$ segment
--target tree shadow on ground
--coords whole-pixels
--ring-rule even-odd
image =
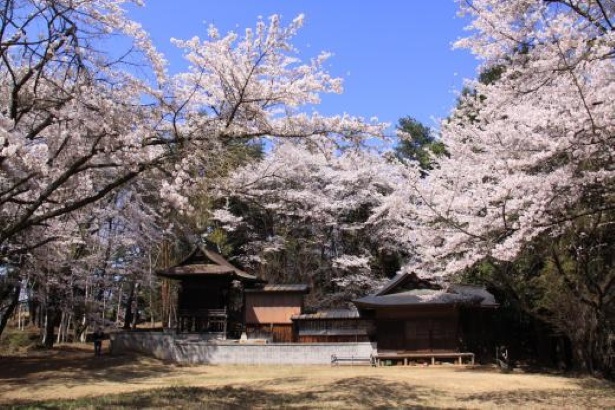
[[[594,409],[609,408],[615,408],[615,387],[612,383],[595,380],[578,380],[579,389],[573,389],[514,390],[502,391],[495,391],[469,395],[457,398],[461,402],[473,402],[469,405],[480,404],[487,404],[505,407],[531,407],[538,408],[548,406],[552,407],[571,408],[589,408]]]
[[[260,409],[291,408],[302,409],[325,408],[361,408],[378,409],[398,407],[425,409],[434,408],[423,406],[421,396],[424,392],[416,391],[405,384],[389,383],[382,384],[382,380],[358,379],[344,380],[329,387],[312,391],[274,391],[252,387],[234,387],[228,386],[217,388],[195,387],[173,387],[76,400],[37,402],[11,402],[12,408],[64,409],[69,408],[102,408],[106,409],[123,408],[176,408],[180,409],[203,408],[228,409]],[[378,384],[367,390],[364,388],[377,380]]]
[[[501,373],[500,369],[495,365],[488,364],[486,365],[476,364],[478,365],[450,366],[446,368],[450,369],[454,369],[455,372],[474,372],[487,373],[491,372],[496,373]]]
[[[328,393],[332,400],[346,404],[348,409],[358,404],[367,408],[374,409],[405,408],[409,407],[416,408],[432,408],[425,405],[425,403],[433,402],[434,397],[441,396],[445,394],[444,392],[430,388],[412,385],[407,383],[393,382],[383,380],[379,378],[361,377],[355,377],[338,381],[327,387]]]
[[[48,350],[26,356],[0,357],[0,386],[7,385],[23,384],[34,385],[43,383],[47,380],[62,378],[64,374],[68,376],[65,384],[70,388],[70,383],[83,384],[90,382],[104,380],[119,382],[133,382],[143,378],[151,377],[163,372],[168,374],[170,367],[158,361],[152,360],[136,355],[115,355],[105,354],[98,356],[82,348],[72,348],[64,346],[58,349]]]

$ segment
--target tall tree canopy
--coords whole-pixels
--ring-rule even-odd
[[[377,287],[400,268],[401,257],[411,252],[402,238],[407,235],[406,222],[398,219],[388,197],[392,195],[400,196],[398,189],[407,179],[406,169],[396,162],[370,152],[358,149],[350,149],[340,153],[333,144],[308,144],[287,141],[280,144],[263,160],[243,167],[231,174],[219,192],[220,197],[227,199],[212,215],[228,233],[230,238],[240,238],[235,246],[240,246],[245,262],[262,271],[264,276],[275,281],[303,281],[311,284],[313,288],[311,304],[315,305],[342,304]]]
[[[451,156],[440,158],[427,183],[420,187],[422,198],[429,207],[422,238],[426,259],[436,258],[452,271],[469,265],[487,255],[506,260],[514,258],[524,246],[541,233],[559,235],[578,217],[600,214],[613,208],[613,164],[615,121],[613,114],[615,83],[614,47],[615,35],[612,26],[615,10],[613,2],[525,1],[506,2],[479,0],[462,3],[462,9],[474,17],[472,36],[458,42],[458,46],[469,48],[484,60],[484,67],[505,67],[499,79],[488,83],[474,82],[471,86],[477,91],[463,96],[453,116],[442,124],[442,139]],[[435,227],[439,233],[428,232]]]
[[[328,116],[305,114],[303,107],[317,105],[321,94],[342,92],[341,80],[330,76],[322,66],[330,55],[322,53],[306,63],[301,61],[291,41],[304,22],[301,15],[284,27],[278,16],[258,21],[255,28],[223,36],[211,26],[205,39],[176,40],[190,66],[186,72],[168,77],[163,57],[158,54],[139,25],[126,18],[123,7],[128,1],[6,0],[0,7],[0,264],[11,264],[10,275],[0,274],[1,298],[14,301],[23,277],[19,271],[26,258],[35,258],[45,253],[32,250],[62,239],[70,240],[75,231],[65,226],[87,228],[88,212],[113,211],[117,207],[102,205],[108,197],[127,198],[120,191],[143,188],[143,194],[159,204],[158,214],[168,211],[190,212],[192,207],[188,199],[200,185],[194,181],[204,177],[229,146],[228,140],[268,137],[301,139],[315,136],[356,143],[366,136],[381,133],[382,125],[346,115]],[[14,304],[0,302],[0,316],[4,317]],[[127,50],[115,50],[116,44],[128,44]],[[123,41],[112,42],[118,35]]]
[[[472,91],[463,94],[452,116],[441,125],[442,139],[451,157],[441,157],[425,182],[417,186],[421,202],[418,208],[420,219],[415,231],[423,269],[428,272],[460,272],[467,267],[495,267],[495,285],[514,291],[527,309],[567,336],[572,342],[579,361],[589,370],[612,371],[612,338],[614,333],[615,279],[610,232],[614,223],[615,195],[615,115],[615,5],[614,1],[468,0],[461,3],[462,10],[472,16],[472,35],[457,42],[458,46],[468,48],[483,60],[483,72],[491,74],[468,85]]]

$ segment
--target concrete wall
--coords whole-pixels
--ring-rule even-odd
[[[189,337],[179,337],[171,334],[148,332],[122,332],[111,335],[111,350],[113,354],[129,351],[134,351],[153,356],[160,359],[187,364],[241,364],[266,365],[331,364],[331,355],[335,354],[339,357],[348,357],[352,356],[367,358],[375,351],[375,346],[368,342],[352,343],[334,343],[288,344],[284,343],[270,344],[241,344],[230,341],[208,341],[204,338],[197,335]]]

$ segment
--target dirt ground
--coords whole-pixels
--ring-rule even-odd
[[[514,373],[502,374],[491,368],[470,368],[450,366],[409,367],[291,366],[180,366],[145,357],[128,355],[94,357],[91,345],[67,345],[48,351],[35,351],[23,356],[0,357],[0,406],[42,406],[46,408],[123,408],[138,407],[183,408],[209,407],[215,408],[375,408],[410,407],[437,408],[485,408],[516,407],[543,408],[615,408],[615,386],[611,383],[588,378],[568,378],[554,375]]]

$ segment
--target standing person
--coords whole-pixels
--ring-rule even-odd
[[[100,356],[102,351],[102,342],[104,338],[104,333],[103,333],[101,328],[97,328],[97,330],[93,333],[94,351],[94,352],[96,356]]]
[[[497,348],[497,362],[502,372],[508,373],[508,372],[512,371],[513,364],[510,358],[508,348],[505,346],[501,346]]]

